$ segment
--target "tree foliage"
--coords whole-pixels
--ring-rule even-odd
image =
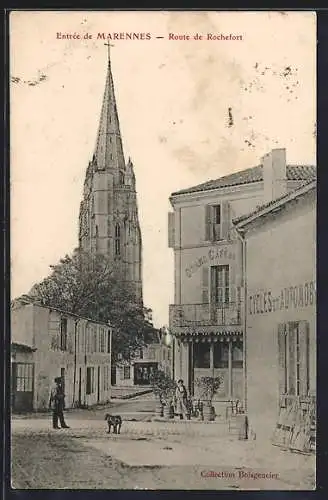
[[[119,353],[124,360],[130,360],[137,349],[157,339],[156,329],[152,326],[151,315],[151,310],[144,307],[142,303],[136,301],[133,287],[129,282],[125,282],[117,278],[107,257],[100,254],[93,255],[76,248],[72,255],[67,255],[60,260],[58,264],[51,266],[51,274],[42,281],[33,286],[27,297],[44,305],[56,308],[82,316],[97,321],[109,323],[113,326],[113,338],[112,342],[113,358],[117,361]]]

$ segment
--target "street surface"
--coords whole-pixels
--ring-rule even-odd
[[[98,408],[87,410],[73,410],[65,413],[70,429],[55,430],[51,429],[51,415],[25,416],[12,417],[12,487],[16,489],[216,489],[314,489],[315,458],[284,452],[275,447],[261,448],[256,441],[238,441],[235,436],[229,436],[225,425],[194,422],[156,422],[151,420],[155,405],[151,394],[137,397],[132,400],[116,401],[110,404],[110,408]],[[107,411],[123,415],[122,435],[107,435],[104,415]],[[266,478],[256,477],[257,472],[272,474]]]

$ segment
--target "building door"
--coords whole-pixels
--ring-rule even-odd
[[[98,370],[97,383],[97,400],[99,403],[100,399],[100,366],[98,366]]]
[[[82,369],[80,366],[79,371],[79,378],[78,395],[78,404],[80,408],[82,401]]]
[[[33,410],[34,379],[34,363],[12,363],[12,407],[13,411],[29,411]]]

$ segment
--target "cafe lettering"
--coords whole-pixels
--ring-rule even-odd
[[[315,300],[315,281],[311,281],[300,285],[284,288],[277,294],[273,294],[271,290],[259,291],[250,295],[248,302],[248,311],[250,315],[263,314],[285,309],[296,309],[310,306],[314,304]]]
[[[235,260],[235,253],[228,250],[228,247],[220,248],[212,248],[204,255],[195,260],[192,264],[185,269],[185,272],[188,278],[189,278],[202,266],[216,259],[224,259]]]

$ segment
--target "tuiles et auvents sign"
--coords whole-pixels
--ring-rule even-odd
[[[299,285],[287,287],[280,290],[280,292],[275,294],[270,290],[260,291],[250,294],[248,300],[248,314],[253,315],[275,312],[279,310],[298,309],[314,305],[316,298],[316,292],[315,281],[310,281]]]
[[[207,251],[207,253],[198,258],[190,265],[184,270],[188,278],[191,278],[194,273],[201,267],[206,264],[208,264],[212,261],[218,259],[235,260],[236,256],[234,252],[228,247],[220,247],[216,248],[212,248]]]

